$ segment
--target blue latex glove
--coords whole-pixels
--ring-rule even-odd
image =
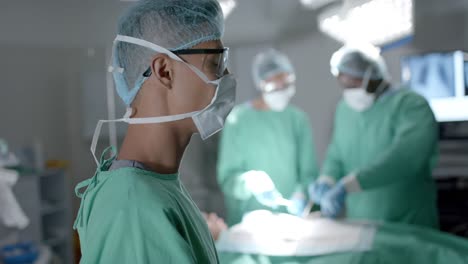
[[[322,197],[320,205],[321,205],[321,210],[322,214],[326,217],[333,218],[337,218],[343,211],[345,207],[345,204],[347,193],[345,186],[340,182],[337,184]]]
[[[254,195],[259,203],[260,203],[265,206],[275,209],[278,207],[278,202],[282,197],[282,196],[278,191],[274,190],[269,190],[271,191],[267,191],[255,194]]]
[[[306,205],[306,200],[303,198],[298,197],[294,197],[289,201],[291,201],[291,205],[287,208],[289,213],[292,214],[296,216],[300,216],[301,217],[304,211],[307,204]]]
[[[329,183],[321,182],[316,182],[312,184],[310,184],[308,189],[310,200],[317,204],[321,204],[322,199],[323,197],[332,187]]]

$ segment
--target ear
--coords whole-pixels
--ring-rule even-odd
[[[152,77],[155,78],[162,84],[169,89],[172,88],[173,72],[173,61],[165,54],[157,54],[153,59],[151,66],[152,73]]]

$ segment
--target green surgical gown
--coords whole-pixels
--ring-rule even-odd
[[[224,194],[228,213],[227,222],[230,226],[239,223],[245,213],[259,209],[273,210],[260,204],[246,188],[240,176],[244,173],[251,170],[265,171],[271,178],[279,192],[287,199],[295,192],[300,191],[307,195],[307,186],[317,177],[318,171],[316,163],[315,149],[312,138],[312,133],[307,116],[301,110],[289,105],[283,112],[263,111],[255,109],[248,103],[236,107],[228,117],[222,135],[217,171],[218,182]],[[285,207],[279,207],[274,211],[287,212]]]
[[[107,263],[111,264],[124,263],[136,263],[140,264],[155,263],[179,264],[184,263],[219,263],[213,240],[206,224],[197,207],[180,181],[178,175],[163,175],[131,167],[108,171],[109,162],[104,162],[94,177],[87,182],[88,188],[82,196],[82,204],[75,224],[79,233],[82,255],[81,264]]]
[[[397,222],[432,227],[436,227],[438,223],[436,204],[436,191],[435,184],[432,178],[432,171],[437,159],[438,147],[437,142],[438,138],[437,125],[432,111],[426,100],[408,89],[403,88],[390,90],[376,101],[372,108],[360,113],[352,110],[344,101],[340,102],[337,108],[333,136],[322,170],[322,175],[330,176],[337,180],[353,172],[357,173],[357,179],[362,188],[362,192],[352,193],[348,196],[346,203],[347,217],[353,219],[364,219],[387,222]]]

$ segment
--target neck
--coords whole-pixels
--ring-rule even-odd
[[[179,133],[171,123],[162,123],[160,124],[130,125],[120,151],[118,159],[127,160],[134,160],[142,163],[153,171],[162,174],[172,174],[177,173],[184,153],[190,141],[191,134],[185,134]]]
[[[252,101],[252,105],[255,109],[259,110],[266,111],[270,110],[270,108],[265,102],[262,97],[258,97],[258,98]]]

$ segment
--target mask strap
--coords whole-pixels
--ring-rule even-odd
[[[386,85],[385,81],[381,80],[383,81],[381,82],[376,90],[376,94],[378,94],[382,92],[385,88],[385,83]]]
[[[123,74],[124,70],[123,68],[119,67],[109,66],[108,68],[108,72],[110,73],[117,72],[121,74]]]
[[[177,121],[189,118],[199,113],[199,111],[195,111],[188,113],[175,115],[158,117],[153,117],[133,118],[123,118],[122,120],[127,123],[130,124],[142,124],[161,123]]]
[[[159,123],[172,122],[190,118],[204,111],[210,107],[216,100],[219,95],[219,89],[216,89],[215,93],[210,103],[204,109],[187,113],[167,116],[155,117],[132,118],[130,118],[131,114],[131,108],[128,108],[127,111],[126,115],[121,119],[115,121],[121,121],[125,122],[129,124],[144,124]],[[219,82],[218,80],[215,82]],[[130,111],[129,115],[128,111]]]
[[[372,69],[370,66],[366,69],[363,80],[363,84],[362,86],[365,90],[367,93],[367,89],[370,82],[370,77],[372,73]],[[364,84],[365,82],[365,86]]]
[[[172,122],[181,120],[189,118],[196,115],[202,111],[196,111],[188,113],[168,116],[156,117],[134,118],[130,118],[132,112],[132,108],[127,108],[126,113],[123,118],[119,119],[111,120],[99,120],[96,127],[93,137],[90,149],[98,167],[100,164],[95,153],[96,151],[98,141],[102,127],[103,123],[120,122],[125,122],[129,124],[146,124],[159,123]]]
[[[117,35],[117,36],[114,41],[114,43],[117,42],[125,42],[145,47],[160,53],[166,54],[167,55],[171,58],[175,60],[183,62],[183,60],[176,55],[170,51],[166,49],[151,42],[145,40],[123,35]]]
[[[366,93],[370,80],[370,76],[372,72],[372,70],[371,66],[369,67],[368,67],[364,75],[363,83],[365,82],[367,83],[365,87]],[[377,88],[374,93],[373,93],[375,97],[378,97],[385,88],[385,85],[386,83],[383,79],[382,81]]]
[[[387,84],[383,79],[382,81],[377,88],[375,92],[376,97],[380,97],[384,92],[387,86],[385,85]]]
[[[212,105],[213,105],[217,98],[218,97],[219,89],[216,89],[215,93],[210,103],[204,109],[183,114],[171,115],[169,116],[153,117],[133,118],[125,117],[121,120],[129,124],[144,124],[159,123],[172,122],[190,118],[206,110],[207,109]],[[218,80],[214,82],[219,82]],[[188,66],[192,66],[190,65],[188,64]]]
[[[90,149],[92,153],[94,159],[98,167],[99,167],[100,163],[95,154],[98,141],[102,127],[103,123],[120,122],[125,122],[125,120],[129,119],[132,113],[132,108],[127,108],[127,110],[123,118],[119,119],[111,120],[99,120],[95,129]]]

